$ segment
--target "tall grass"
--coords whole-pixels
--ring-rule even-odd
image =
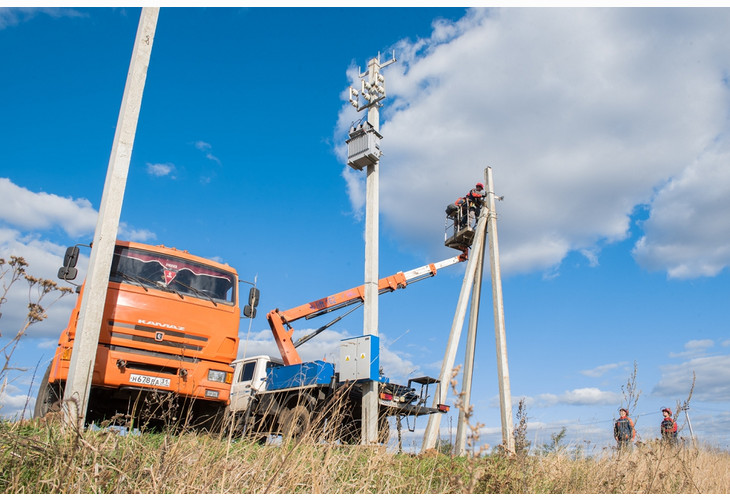
[[[665,446],[657,442],[620,454],[607,450],[603,456],[576,458],[564,453],[512,456],[497,454],[457,458],[437,453],[416,455],[390,453],[382,446],[367,447],[316,443],[306,438],[274,445],[260,445],[253,439],[229,440],[222,436],[200,433],[148,433],[122,436],[108,431],[64,432],[56,421],[38,419],[33,421],[0,423],[0,493],[79,493],[132,494],[187,493],[302,493],[319,494],[386,493],[416,494],[424,493],[730,493],[730,454],[713,450]]]
[[[284,425],[297,439],[285,439],[276,444],[263,445],[255,428],[250,437],[234,439],[233,425],[218,434],[180,430],[178,424],[168,426],[176,431],[120,435],[116,432],[62,429],[58,411],[31,421],[14,422],[0,420],[0,494],[71,493],[93,494],[228,493],[295,493],[328,494],[378,493],[399,494],[483,493],[730,493],[730,453],[684,446],[670,447],[654,441],[620,454],[610,451],[588,458],[568,454],[557,446],[550,452],[531,455],[525,436],[527,421],[523,406],[516,431],[519,453],[510,455],[498,452],[487,456],[476,451],[467,457],[454,457],[434,451],[419,455],[386,452],[386,447],[331,444],[352,441],[342,430],[347,416],[334,408],[327,422],[302,422],[303,435]],[[58,287],[54,282],[34,278],[25,273],[25,260],[13,256],[8,262],[0,258],[0,308],[11,285],[25,279],[34,295],[28,306],[28,319],[17,335],[0,347],[0,381],[6,382],[13,352],[29,326],[46,318],[41,302],[55,292],[62,296],[72,290]],[[475,436],[481,424],[469,426]]]

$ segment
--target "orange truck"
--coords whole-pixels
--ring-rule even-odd
[[[88,422],[110,420],[116,415],[151,421],[188,421],[196,425],[211,422],[225,410],[229,400],[233,369],[231,365],[237,354],[240,315],[237,271],[232,267],[173,248],[121,241],[116,242],[92,379],[86,418]],[[55,354],[42,379],[33,415],[39,417],[59,408],[68,374],[83,294],[83,285],[67,326],[61,334]],[[59,274],[60,278],[76,277],[75,263],[79,247],[71,247]],[[253,318],[259,291],[253,287],[249,293],[249,304],[244,307],[244,314]]]

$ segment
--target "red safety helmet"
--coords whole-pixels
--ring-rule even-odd
[[[483,189],[484,187],[482,183],[477,183],[476,186],[479,189]]]
[[[668,412],[671,417],[672,413],[671,409],[667,408],[662,408],[661,412]]]

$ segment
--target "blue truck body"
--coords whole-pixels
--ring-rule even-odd
[[[334,364],[324,361],[319,360],[288,366],[276,366],[267,369],[267,380],[266,389],[270,391],[315,385],[327,385],[331,383],[335,374]]]

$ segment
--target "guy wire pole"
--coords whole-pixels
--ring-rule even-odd
[[[445,403],[450,385],[453,367],[465,316],[466,315],[467,301],[470,295],[475,277],[476,266],[479,259],[478,258],[469,258],[457,304],[456,313],[455,313],[439,378],[440,382],[437,392],[434,396],[433,407]],[[435,447],[442,414],[438,412],[430,415],[424,436],[422,447],[422,452]],[[474,239],[475,243],[470,254],[478,256],[482,252],[484,240],[483,236],[486,226],[486,214],[482,213],[478,219]]]
[[[159,7],[143,7],[141,14],[116,129],[96,226],[74,344],[71,357],[68,377],[63,402],[64,423],[67,429],[81,429],[84,424],[98,343],[112,260],[136,129],[159,11]]]
[[[466,440],[467,414],[470,409],[470,404],[476,341],[478,326],[483,269],[484,255],[486,251],[486,238],[487,232],[485,230],[482,238],[482,250],[479,254],[475,256],[478,260],[475,272],[475,279],[472,292],[470,310],[470,316],[468,328],[463,376],[462,381],[462,406],[459,410],[456,437],[456,456],[462,456],[466,454]],[[487,211],[487,207],[483,205],[482,210]]]
[[[511,396],[507,355],[505,326],[498,244],[497,233],[497,217],[495,202],[494,186],[491,167],[486,167],[485,172],[487,181],[488,227],[494,312],[495,331],[497,359],[503,445],[508,451],[513,453],[515,449],[514,444]]]

